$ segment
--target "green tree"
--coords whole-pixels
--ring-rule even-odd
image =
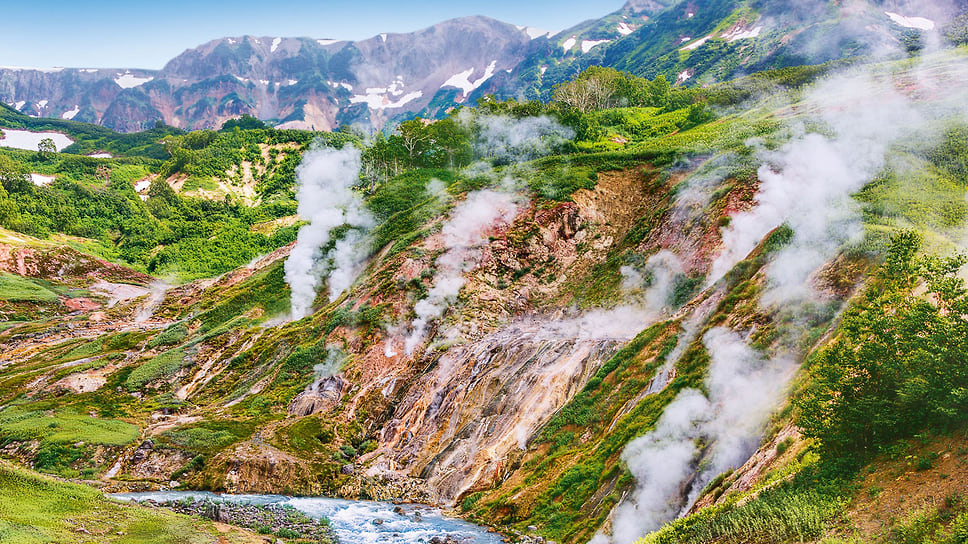
[[[845,312],[837,339],[818,353],[810,363],[810,385],[798,402],[798,423],[805,436],[814,438],[831,457],[861,460],[877,452],[876,448],[930,428],[942,429],[968,421],[968,319],[968,300],[964,283],[956,274],[966,260],[960,256],[944,258],[933,257],[915,259],[919,239],[909,232],[894,237],[878,283],[869,286],[860,300]],[[919,293],[913,288],[922,281],[928,293]]]
[[[57,152],[56,145],[52,138],[44,138],[39,142],[38,147],[38,151],[41,157],[46,160],[50,159]]]

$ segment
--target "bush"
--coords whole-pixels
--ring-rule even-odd
[[[968,322],[961,317],[968,314],[968,298],[964,284],[957,274],[964,262],[963,258],[914,258],[918,242],[917,237],[906,232],[894,238],[877,285],[870,285],[858,302],[845,312],[838,338],[818,353],[810,363],[810,386],[797,402],[800,409],[798,422],[805,436],[816,439],[831,457],[852,457],[860,461],[876,452],[877,447],[926,429],[947,429],[968,421]],[[912,291],[918,280],[925,283],[933,301]]]

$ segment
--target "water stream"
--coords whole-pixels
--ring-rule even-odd
[[[393,512],[398,506],[391,503],[312,497],[290,497],[279,495],[232,495],[193,491],[168,491],[169,492],[122,493],[110,495],[115,499],[125,501],[133,499],[137,501],[152,500],[159,502],[173,501],[189,498],[263,505],[273,504],[290,506],[315,519],[327,517],[341,544],[414,543],[427,543],[434,537],[452,537],[461,543],[474,544],[498,544],[503,542],[503,537],[497,533],[491,533],[485,528],[459,519],[446,516],[438,509],[422,505],[401,504],[402,513]]]

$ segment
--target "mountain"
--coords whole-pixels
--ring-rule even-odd
[[[302,38],[243,37],[215,40],[172,59],[159,71],[127,71],[60,69],[47,71],[0,69],[0,89],[4,101],[34,115],[57,116],[93,122],[127,132],[151,128],[157,120],[185,129],[219,127],[223,121],[246,114],[273,121],[282,127],[328,130],[349,123],[377,126],[434,104],[458,105],[483,84],[517,65],[524,57],[531,41],[528,30],[483,17],[470,17],[448,21],[410,34],[382,34],[364,41],[348,42]]]
[[[591,64],[612,67],[652,78],[660,74],[678,84],[707,84],[764,69],[809,64],[874,53],[914,37],[918,26],[941,24],[966,9],[964,2],[937,8],[916,3],[859,1],[841,4],[739,0],[712,0],[701,3],[664,1],[633,1],[601,19],[587,21],[553,35],[479,16],[447,21],[413,33],[380,35],[361,41],[246,36],[216,40],[187,51],[168,62],[162,70],[54,69],[41,70],[0,67],[0,101],[31,115],[92,122],[127,133],[151,128],[159,121],[183,129],[218,128],[226,120],[248,114],[284,128],[331,130],[348,123],[376,129],[417,115],[438,119],[456,105],[472,104],[485,95],[548,100],[554,86],[568,80]]]
[[[593,56],[632,60],[624,51],[665,51],[674,73],[692,58],[697,81],[733,66],[729,80],[696,87],[601,67],[575,75],[549,102],[490,99],[433,121],[409,120],[388,134],[267,127],[248,118],[222,130],[185,131],[167,125],[128,135],[74,120],[33,117],[0,105],[3,140],[22,147],[0,147],[0,456],[22,468],[0,463],[0,535],[27,540],[71,531],[78,515],[126,533],[114,510],[100,514],[101,496],[84,494],[75,514],[62,505],[42,524],[35,511],[83,488],[55,485],[36,471],[113,491],[175,490],[310,495],[436,504],[524,543],[932,542],[957,544],[967,533],[968,296],[964,277],[968,214],[968,50],[948,45],[936,31],[908,32],[884,24],[942,25],[896,5],[824,4],[816,26],[856,30],[854,38],[828,42],[832,57],[894,44],[886,53],[814,65],[786,66],[801,54],[782,47],[800,37],[766,31],[767,16],[800,18],[805,5],[748,4],[736,19],[733,4],[710,2],[703,6],[629,3],[624,11],[550,38],[496,24],[533,50],[509,72],[499,70],[466,98],[520,79],[528,59],[572,70]],[[249,79],[283,73],[283,64],[250,65],[245,59],[320,52],[313,73],[326,73],[351,105],[362,71],[354,59],[392,46],[391,36],[359,44],[253,39],[212,42],[164,68],[187,81],[201,63]],[[390,102],[416,92],[405,81],[368,93]],[[415,67],[425,61],[412,48],[375,66]],[[131,72],[152,80],[132,89],[145,94],[177,76]],[[683,52],[682,30],[711,38]],[[496,23],[474,18],[453,22],[456,29]],[[392,532],[392,519],[360,521]],[[738,74],[775,60],[782,68]],[[17,501],[26,488],[37,490],[22,509]],[[203,102],[204,84],[187,101]],[[41,135],[58,141],[38,149]]]

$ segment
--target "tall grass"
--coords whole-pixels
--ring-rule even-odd
[[[818,539],[833,520],[837,518],[845,504],[843,500],[826,492],[804,489],[797,486],[788,485],[783,487],[766,490],[756,498],[740,506],[726,506],[710,509],[698,515],[675,521],[657,532],[643,538],[639,544],[706,543],[737,543],[807,542]]]

